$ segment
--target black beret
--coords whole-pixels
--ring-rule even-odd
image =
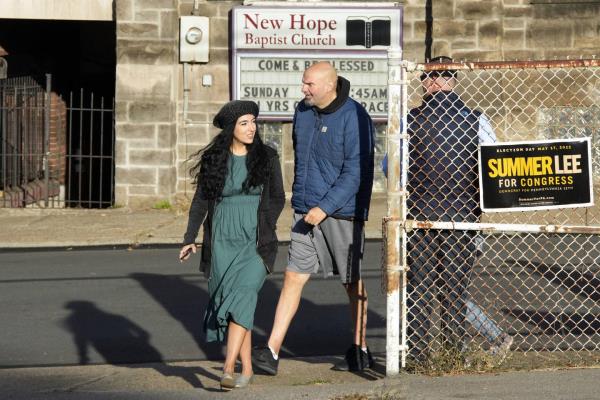
[[[230,125],[234,125],[239,117],[244,115],[251,114],[257,117],[259,113],[259,108],[256,102],[244,100],[234,100],[225,104],[215,116],[213,120],[213,125],[218,128],[223,129]]]
[[[452,78],[452,77],[456,78],[457,74],[457,70],[451,69],[444,70],[435,70],[424,72],[419,79],[423,80],[427,78],[435,78],[440,76],[445,77]],[[445,64],[454,62],[452,58],[445,56],[439,56],[431,59],[428,63],[443,63]]]

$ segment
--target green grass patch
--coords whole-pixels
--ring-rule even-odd
[[[167,200],[162,200],[154,204],[152,208],[155,209],[170,210],[172,207],[171,203]]]

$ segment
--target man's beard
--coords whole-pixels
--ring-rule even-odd
[[[309,106],[310,107],[314,106],[315,105],[314,100],[313,98],[305,98],[304,101],[305,105]]]

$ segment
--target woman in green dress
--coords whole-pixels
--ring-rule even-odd
[[[227,341],[221,388],[227,390],[248,385],[253,377],[251,358],[251,333],[258,293],[264,282],[266,275],[271,272],[277,251],[276,223],[285,201],[280,164],[276,151],[262,142],[257,130],[258,105],[250,101],[233,101],[226,104],[215,116],[213,124],[222,130],[209,145],[197,153],[198,160],[191,173],[197,186],[189,213],[188,225],[180,255],[182,261],[197,251],[195,241],[201,224],[203,227],[203,237],[200,268],[208,277],[209,300],[204,319],[204,330],[207,341]],[[234,368],[238,356],[242,364],[242,373],[234,380]]]

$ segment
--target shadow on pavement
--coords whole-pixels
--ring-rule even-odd
[[[201,374],[212,379],[218,379],[218,376],[201,368],[173,366],[166,365],[160,352],[150,344],[150,334],[139,326],[123,316],[106,312],[98,308],[94,303],[87,301],[70,301],[63,306],[72,313],[63,321],[63,325],[72,335],[77,349],[80,366],[90,363],[88,353],[92,347],[108,364],[123,364],[130,368],[147,368],[146,365],[136,365],[130,363],[158,363],[152,366],[155,370],[165,376],[175,376],[184,380],[194,387],[203,387],[196,374]]]

